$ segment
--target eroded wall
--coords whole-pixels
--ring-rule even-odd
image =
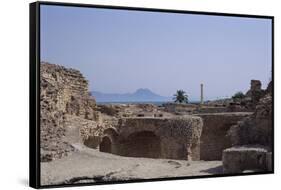
[[[66,155],[75,150],[69,141],[74,141],[71,139],[74,135],[79,136],[79,128],[83,125],[80,123],[86,122],[88,123],[87,127],[95,127],[96,125],[94,121],[98,119],[98,115],[95,110],[96,104],[94,99],[89,96],[88,91],[88,82],[78,70],[70,69],[58,65],[47,63],[41,63],[40,68],[40,113],[41,111],[40,120],[40,135],[41,161],[50,161]],[[76,126],[77,130],[73,128],[72,130],[77,132],[77,134],[68,133],[67,127],[72,126]]]
[[[197,116],[200,116],[203,120],[203,128],[201,137],[200,142],[200,159],[208,161],[213,160],[221,160],[222,158],[222,153],[224,149],[231,147],[231,142],[230,138],[227,134],[227,133],[231,126],[235,125],[236,123],[245,117],[251,114],[252,113],[244,112],[239,112],[237,113],[219,113],[201,114],[197,114]]]
[[[198,147],[199,145],[202,127],[202,120],[200,117],[192,116],[188,116],[184,117],[162,118],[121,118],[115,130],[111,135],[105,132],[104,136],[110,136],[112,143],[114,146],[112,153],[124,156],[140,157],[161,158],[189,160],[199,160]],[[114,138],[112,134],[116,135]]]

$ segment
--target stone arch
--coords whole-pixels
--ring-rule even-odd
[[[112,153],[112,144],[111,140],[108,136],[104,136],[101,141],[100,146],[99,148],[100,152]]]
[[[139,131],[131,134],[123,141],[122,142],[122,149],[121,153],[123,156],[138,157],[157,158],[161,157],[161,141],[159,136],[155,135],[155,133],[151,131]]]
[[[103,135],[106,135],[111,137],[114,138],[118,136],[118,134],[116,130],[117,129],[112,128],[108,128],[103,131]]]
[[[100,145],[99,143],[99,148],[100,152],[104,152],[111,153],[115,154],[118,153],[118,135],[117,131],[113,128],[108,128],[103,131],[103,136],[102,134]]]

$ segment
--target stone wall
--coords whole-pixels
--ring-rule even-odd
[[[203,160],[221,160],[222,158],[222,151],[227,148],[231,147],[231,142],[230,137],[227,136],[227,133],[231,126],[236,124],[238,121],[252,113],[242,112],[239,112],[235,113],[215,113],[195,114],[203,119],[203,129],[200,142],[200,159]]]
[[[192,104],[188,104],[172,103],[165,103],[164,105],[163,103],[164,111],[172,113],[191,113],[195,110],[197,109],[198,105]]]
[[[202,126],[202,122],[201,118],[194,116],[187,117],[159,118],[123,118],[119,119],[119,122],[115,129],[111,129],[104,132],[105,142],[109,138],[111,142],[110,148],[106,148],[112,153],[124,156],[141,157],[161,158],[199,160],[199,145]]]
[[[161,117],[165,116],[174,115],[173,114],[162,111],[165,108],[151,104],[125,104],[120,103],[118,104],[101,104],[97,105],[97,108],[101,113],[110,117],[120,118],[125,117]]]
[[[79,117],[89,120],[98,120],[98,115],[95,109],[96,105],[94,99],[89,96],[88,91],[88,83],[78,70],[70,69],[57,65],[42,62],[40,66],[40,103],[41,111],[40,119],[41,127],[40,125],[41,134],[40,138],[41,156],[41,161],[48,161],[62,157],[75,150],[75,148],[68,142],[64,139],[66,132],[66,116],[71,115]]]
[[[202,106],[200,107],[199,107],[195,110],[197,111],[194,111],[195,114],[200,113],[217,113],[226,112],[229,110],[225,107],[220,107],[206,106]]]
[[[187,104],[171,103],[167,103],[163,105],[164,109],[164,111],[178,115],[194,114],[209,113],[215,113],[234,112],[248,112],[253,110],[247,108],[243,106],[238,103],[231,102],[228,100],[224,100],[229,102],[226,103],[228,104],[221,104],[215,103],[220,100],[216,100],[218,101],[210,101],[206,104],[202,105],[196,104]]]

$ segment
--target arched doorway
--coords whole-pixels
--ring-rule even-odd
[[[121,153],[125,156],[138,157],[159,158],[161,155],[161,151],[160,138],[157,136],[152,132],[148,131],[143,131],[141,132],[137,132],[132,134],[125,140],[123,148],[123,153]]]
[[[112,143],[109,137],[105,136],[106,137],[103,137],[101,142],[100,145],[99,150],[100,148],[100,152],[104,152],[111,153],[112,151]]]

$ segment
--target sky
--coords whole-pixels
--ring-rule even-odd
[[[149,12],[75,7],[68,7],[48,5],[41,5],[40,36],[41,45],[40,50],[41,61],[45,61],[80,70],[89,82],[90,91],[97,91],[105,93],[131,93],[140,88],[147,88],[160,95],[170,97],[179,89],[186,91],[190,100],[200,100],[200,84],[204,83],[204,93],[205,99],[214,99],[232,96],[237,91],[246,92],[250,87],[250,79],[260,79],[265,89],[271,77],[271,19],[203,15]]]

